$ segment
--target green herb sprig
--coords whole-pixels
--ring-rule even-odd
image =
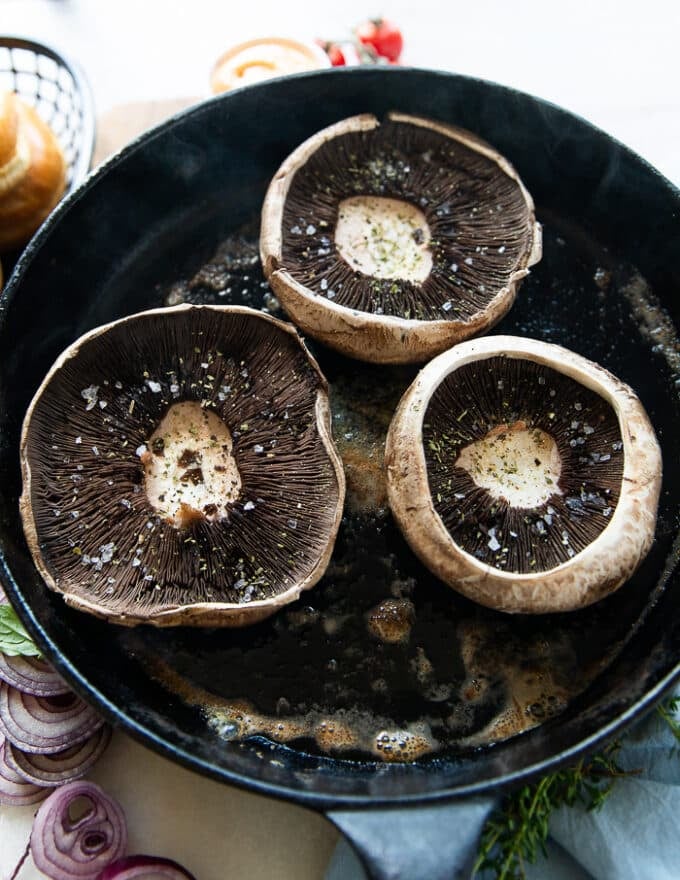
[[[540,855],[547,856],[546,842],[548,837],[550,816],[557,808],[580,806],[588,810],[598,809],[603,805],[617,778],[637,773],[639,771],[626,771],[616,762],[621,743],[613,742],[602,752],[579,762],[575,767],[545,776],[540,781],[522,788],[506,797],[500,809],[491,815],[483,830],[478,855],[474,868],[474,877],[483,871],[492,871],[495,880],[525,880],[525,863],[534,863]]]
[[[477,859],[474,868],[474,876],[488,871],[495,880],[524,880],[526,863],[535,863],[539,855],[547,856],[546,844],[549,832],[549,820],[553,811],[561,807],[580,807],[586,810],[596,810],[603,806],[617,778],[638,774],[640,770],[624,770],[616,761],[621,744],[615,741],[602,752],[578,763],[575,767],[552,774],[509,795],[498,810],[491,815],[483,830]],[[668,726],[675,740],[680,744],[680,696],[667,698],[657,706],[656,713]]]
[[[0,604],[0,653],[12,656],[30,656],[37,657],[41,656],[40,652],[21,622],[11,605],[7,604]]]
[[[680,744],[680,707],[680,696],[675,696],[662,701],[657,707],[657,713],[660,717],[668,726],[675,740]]]

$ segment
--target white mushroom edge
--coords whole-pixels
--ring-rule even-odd
[[[293,277],[282,264],[282,243],[283,212],[290,187],[295,175],[322,145],[335,138],[351,132],[370,131],[380,126],[380,122],[373,114],[362,114],[342,120],[318,132],[305,141],[286,158],[270,183],[263,205],[261,220],[260,253],[265,275],[285,310],[297,326],[314,338],[347,355],[361,360],[385,364],[422,363],[454,344],[489,329],[501,320],[514,303],[520,281],[529,273],[529,268],[540,261],[542,254],[542,226],[536,222],[532,197],[507,159],[483,141],[464,129],[407,114],[393,112],[386,115],[388,120],[423,127],[444,135],[487,157],[517,184],[530,212],[530,235],[527,249],[504,287],[498,290],[487,306],[466,320],[415,320],[354,310],[316,295]]]
[[[629,579],[647,554],[654,537],[662,474],[662,458],[655,432],[640,401],[632,389],[602,367],[558,345],[520,337],[494,336],[465,342],[440,355],[423,368],[401,400],[390,427],[386,444],[386,465],[389,503],[398,524],[417,557],[441,580],[475,602],[505,612],[534,614],[575,610],[602,599]],[[533,361],[558,371],[600,395],[616,413],[623,443],[624,465],[619,499],[610,522],[594,541],[568,561],[540,573],[522,574],[499,570],[475,558],[456,544],[434,507],[430,492],[422,435],[423,420],[434,391],[447,376],[465,364],[501,355]]]
[[[297,331],[292,325],[250,308],[237,306],[197,306],[185,304],[170,308],[159,308],[131,315],[98,327],[84,334],[63,351],[47,374],[34,396],[25,416],[21,432],[20,452],[23,486],[19,502],[20,513],[28,546],[39,574],[50,589],[63,595],[65,603],[77,609],[122,625],[152,624],[158,627],[186,625],[209,627],[240,627],[259,622],[298,598],[302,592],[313,588],[324,574],[332,554],[344,507],[345,489],[344,469],[332,437],[331,418],[326,379]],[[57,581],[50,570],[42,552],[31,501],[32,474],[27,450],[31,418],[37,403],[53,377],[69,359],[76,357],[83,344],[108,332],[112,327],[146,316],[178,315],[195,309],[252,316],[271,324],[295,338],[320,380],[315,403],[315,412],[318,434],[333,467],[338,487],[338,496],[333,522],[325,549],[308,575],[286,590],[269,599],[252,601],[246,604],[221,602],[198,602],[185,605],[170,605],[151,614],[115,613],[103,603],[88,599],[69,590],[68,586]]]

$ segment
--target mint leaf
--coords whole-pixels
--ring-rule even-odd
[[[25,629],[11,605],[7,604],[0,604],[0,652],[13,656],[40,656],[40,652]]]

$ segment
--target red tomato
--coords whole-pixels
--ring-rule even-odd
[[[332,66],[344,66],[348,63],[342,48],[338,43],[317,39],[315,42],[325,51],[328,56]]]
[[[347,62],[341,48],[336,44],[330,44],[327,50],[326,50],[332,66],[345,66]]]
[[[403,48],[403,36],[397,25],[387,19],[366,20],[356,28],[356,35],[360,43],[373,49],[378,56],[387,59],[391,62],[398,62]]]

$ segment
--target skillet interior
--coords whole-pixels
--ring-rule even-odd
[[[678,351],[674,332],[658,333],[665,315],[654,306],[656,297],[677,325],[680,275],[672,256],[680,252],[679,195],[640,160],[581,121],[553,107],[499,87],[454,76],[413,71],[356,70],[290,78],[219,98],[158,129],[113,161],[70,199],[32,244],[3,300],[0,318],[0,536],[4,582],[49,656],[82,692],[147,743],[215,777],[325,805],[367,797],[380,801],[462,793],[541,769],[554,758],[566,758],[633,715],[675,675],[680,637],[675,578],[679,454]],[[594,661],[617,657],[557,720],[489,749],[452,753],[406,766],[340,761],[261,741],[226,743],[207,727],[202,713],[154,681],[144,664],[149,655],[193,657],[187,675],[204,682],[227,640],[244,640],[244,635],[119,630],[66,609],[58,596],[46,594],[26,551],[16,510],[19,492],[18,435],[23,414],[35,388],[59,351],[86,329],[122,315],[157,305],[168,283],[190,275],[222,238],[257,215],[267,183],[283,157],[306,136],[338,118],[367,110],[380,114],[395,107],[466,126],[490,141],[512,160],[536,200],[538,216],[546,226],[547,253],[498,332],[528,334],[566,345],[606,365],[637,389],[658,431],[666,464],[657,541],[642,569],[620,593],[565,625],[586,633]],[[617,282],[604,292],[593,280],[594,267],[614,272]],[[627,286],[635,267],[652,291]],[[328,358],[323,367],[332,375],[347,368]],[[516,619],[519,632],[536,625]],[[461,602],[462,614],[475,611]]]

